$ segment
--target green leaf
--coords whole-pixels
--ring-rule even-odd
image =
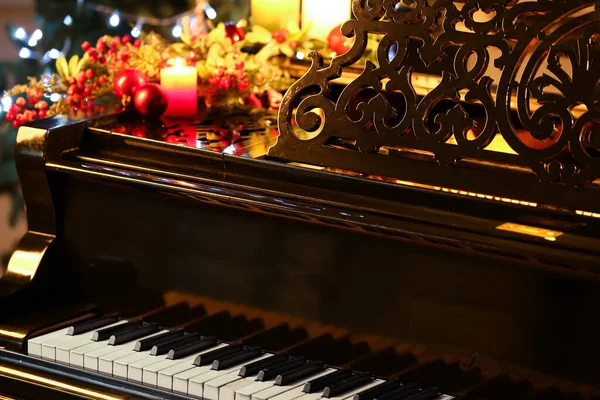
[[[60,56],[56,61],[56,68],[59,74],[62,78],[66,79],[70,76],[69,73],[69,66],[64,56]]]
[[[68,67],[69,73],[72,77],[73,76],[79,71],[78,67],[79,57],[78,55],[73,55],[70,59],[68,63]]]

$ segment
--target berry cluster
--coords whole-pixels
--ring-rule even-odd
[[[69,88],[68,86],[65,102],[74,108],[84,110],[93,107],[92,92],[107,82],[107,78],[103,74],[94,80],[95,76],[94,70],[88,68],[87,70],[78,72],[76,76],[72,76],[68,78]]]
[[[286,41],[287,31],[288,30],[282,29],[272,33],[272,38],[280,43],[284,43]]]
[[[135,40],[131,45],[131,38],[128,34],[122,37],[114,36],[108,43],[106,37],[102,37],[97,40],[95,48],[87,41],[82,43],[81,48],[87,53],[89,58],[92,63],[106,64],[109,70],[113,70],[116,71],[124,69],[127,62],[130,58],[130,47],[138,48],[142,45],[140,40]]]
[[[46,116],[48,105],[46,101],[41,100],[42,96],[42,91],[34,88],[27,89],[27,100],[23,97],[19,97],[10,107],[5,117],[7,120],[12,122],[14,127],[18,127],[25,123],[30,122],[38,118],[45,118]]]
[[[234,64],[233,71],[223,66],[218,67],[213,78],[209,81],[214,88],[228,90],[236,89],[239,92],[245,92],[250,87],[250,83],[244,70],[245,65],[243,61],[241,61]]]

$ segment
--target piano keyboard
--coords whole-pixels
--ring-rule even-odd
[[[459,400],[456,396],[442,393],[435,388],[412,383],[380,378],[368,373],[332,366],[331,361],[338,361],[343,365],[353,360],[362,350],[349,342],[337,341],[327,334],[310,340],[303,329],[290,329],[286,323],[266,330],[259,319],[249,320],[242,315],[232,316],[226,311],[207,316],[203,307],[191,308],[184,303],[168,307],[139,319],[122,319],[114,315],[102,316],[84,320],[67,327],[28,340],[27,352],[30,356],[180,395],[212,400]],[[317,354],[319,348],[330,350],[321,362],[305,358],[305,355]],[[285,349],[284,353],[276,352]]]

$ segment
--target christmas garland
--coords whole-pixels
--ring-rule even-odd
[[[217,105],[230,107],[244,106],[277,108],[283,92],[289,87],[292,80],[286,72],[270,61],[275,56],[297,57],[313,50],[321,51],[328,55],[335,55],[346,51],[351,41],[333,31],[329,39],[329,48],[324,41],[307,38],[307,30],[291,25],[283,30],[272,32],[256,25],[249,33],[244,30],[245,22],[221,24],[208,33],[192,34],[189,22],[184,20],[181,40],[172,44],[156,33],[143,34],[139,39],[134,40],[129,36],[103,36],[93,45],[87,42],[82,43],[83,56],[61,57],[56,60],[56,73],[38,78],[30,77],[27,84],[17,85],[4,94],[16,98],[4,116],[16,127],[36,119],[62,114],[74,119],[81,119],[103,110],[107,102],[119,101],[124,105],[132,104],[135,91],[145,82],[159,82],[161,69],[179,58],[198,70],[198,95],[209,108]]]

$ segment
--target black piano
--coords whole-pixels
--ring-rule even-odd
[[[428,2],[404,1],[410,10],[398,11],[395,0],[354,1],[354,19],[345,24],[342,31],[357,38],[352,50],[328,63],[314,54],[305,74],[286,93],[278,113],[203,113],[193,120],[149,121],[127,110],[78,121],[56,118],[35,122],[18,130],[16,158],[27,208],[28,229],[0,280],[0,399],[116,398],[242,400],[460,400],[569,400],[600,399],[600,195],[599,1],[576,0]],[[378,51],[379,66],[371,63],[342,86],[337,82],[365,49],[367,32],[383,34]],[[424,93],[415,89],[424,77],[436,83]],[[487,15],[486,23],[473,19],[479,12]]]

